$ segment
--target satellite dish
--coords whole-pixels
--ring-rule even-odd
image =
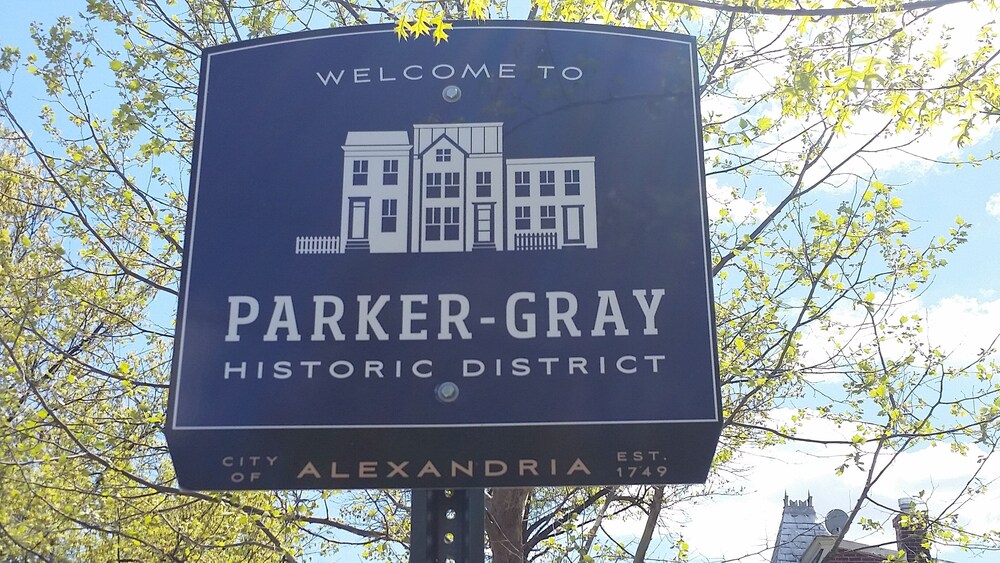
[[[833,535],[837,535],[841,533],[848,523],[848,514],[842,510],[838,509],[832,509],[826,516],[824,524],[829,533]]]

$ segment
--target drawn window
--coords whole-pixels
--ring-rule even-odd
[[[382,232],[396,232],[397,228],[397,199],[388,199],[382,201]]]
[[[459,214],[460,207],[446,207],[444,210],[444,240],[459,240],[460,229]]]
[[[353,185],[358,186],[364,186],[368,184],[368,160],[353,160]]]
[[[444,196],[448,198],[456,198],[460,197],[460,173],[456,172],[446,172],[444,175]]]
[[[555,196],[555,171],[549,170],[547,171],[540,171],[540,177],[539,184],[541,196]]]
[[[440,198],[442,195],[442,174],[438,172],[426,173],[426,198]]]
[[[541,229],[556,229],[556,207],[553,205],[548,205],[546,206],[541,206],[540,211],[540,225]]]
[[[567,196],[576,196],[580,195],[580,171],[576,169],[572,169],[568,170],[565,170],[564,174],[565,184],[565,191]]]
[[[515,230],[530,230],[531,221],[530,220],[531,215],[529,206],[515,206]]]
[[[437,241],[441,240],[441,208],[427,208],[425,211],[425,239],[428,241]]]
[[[435,150],[435,160],[438,162],[451,162],[451,148],[440,148]]]
[[[399,160],[383,160],[383,185],[398,185],[398,170]]]
[[[491,197],[491,186],[492,180],[490,171],[480,171],[476,173],[476,197]]]
[[[517,171],[515,174],[515,197],[526,197],[530,195],[530,173],[527,171]]]

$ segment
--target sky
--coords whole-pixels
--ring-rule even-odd
[[[902,157],[879,164],[879,171],[887,180],[907,183],[900,192],[917,236],[922,232],[938,232],[959,216],[972,225],[970,240],[949,258],[949,266],[937,272],[935,282],[909,305],[914,310],[923,311],[929,322],[928,339],[953,352],[956,362],[968,359],[1000,332],[1000,260],[996,259],[1000,245],[1000,165],[991,161],[980,167],[935,165]],[[728,477],[728,485],[736,491],[683,507],[671,516],[673,524],[664,533],[680,531],[696,556],[713,561],[735,559],[751,562],[768,561],[779,523],[784,495],[799,501],[810,495],[820,516],[834,509],[851,510],[865,481],[863,473],[850,469],[842,478],[833,474],[846,452],[831,446],[788,444],[762,451],[746,451],[739,462],[745,471]],[[945,446],[923,448],[905,454],[879,485],[877,499],[886,506],[895,507],[898,498],[925,492],[929,508],[948,501],[975,467],[976,454],[960,456]],[[0,0],[0,44],[18,44],[29,53],[28,23],[34,20],[51,22],[56,15],[75,11],[75,3],[50,0]],[[944,160],[1000,150],[1000,135],[986,135],[961,151],[956,149],[948,131],[916,148],[925,157]],[[989,493],[993,501],[971,503],[963,511],[963,518],[978,528],[1000,528],[1000,504],[997,489]],[[982,16],[955,6],[947,23],[956,26],[955,37],[972,36]],[[858,527],[847,536],[850,540],[873,544],[891,541],[891,525],[888,532],[866,532]],[[835,437],[845,432],[819,418],[806,422],[806,433]],[[982,556],[945,548],[938,555],[955,562],[991,561],[997,554]],[[616,533],[639,535],[642,522],[624,520],[607,524]],[[1000,468],[996,460],[985,470],[984,477],[1000,488]],[[515,2],[509,12],[513,19],[524,17],[528,9]],[[661,535],[659,552],[668,551],[669,540]],[[871,517],[884,521],[887,513],[870,512]],[[724,180],[708,186],[722,190]],[[21,92],[19,103],[27,103],[25,93]],[[791,417],[790,410],[778,415]]]
[[[969,241],[948,257],[948,266],[936,272],[934,282],[905,306],[905,310],[922,314],[927,320],[927,340],[942,347],[956,364],[973,360],[978,349],[988,347],[1000,331],[1000,260],[996,260],[1000,234],[1000,165],[991,161],[980,167],[936,165],[921,159],[898,153],[875,164],[881,180],[904,185],[898,192],[914,230],[911,239],[945,231],[960,216],[972,225]],[[820,518],[835,508],[850,512],[865,484],[865,472],[851,468],[841,477],[834,473],[850,450],[840,447],[791,443],[761,451],[744,451],[740,462],[746,472],[728,476],[727,484],[736,490],[735,494],[717,496],[681,510],[684,538],[701,557],[711,560],[769,561],[786,492],[792,500],[804,500],[810,495]],[[900,497],[917,496],[922,492],[931,513],[948,505],[977,467],[978,450],[962,457],[943,444],[904,453],[879,483],[874,496],[884,507],[895,508]],[[947,161],[1000,150],[1000,140],[987,127],[976,143],[959,151],[947,128],[940,134],[914,145],[912,153],[931,159]],[[999,496],[995,489],[984,497],[961,508],[962,521],[974,529],[996,529],[1000,524]],[[975,13],[965,7],[953,7],[940,17],[940,25],[952,25],[958,41],[973,40],[981,22],[991,14]],[[884,510],[865,510],[862,515],[888,524],[882,531],[866,531],[855,525],[846,538],[867,545],[893,545],[892,514]],[[806,422],[799,433],[805,436],[850,439],[850,429],[841,429],[818,417]],[[945,559],[958,562],[996,560],[997,554],[966,553],[954,548],[942,548],[935,554]],[[987,483],[1000,486],[1000,467],[995,459],[979,474]],[[745,209],[768,206],[766,201],[745,202]],[[714,188],[724,192],[725,180],[717,181]],[[778,415],[789,419],[795,412],[788,410]],[[837,193],[828,193],[829,201],[838,202]],[[757,85],[746,83],[742,88],[751,90]],[[630,524],[620,523],[623,532]]]
[[[946,231],[959,215],[972,225],[969,241],[948,257],[948,266],[936,272],[934,282],[905,307],[927,318],[927,340],[943,347],[957,364],[971,360],[980,348],[988,347],[1000,331],[1000,260],[996,260],[1000,234],[1000,165],[991,161],[980,167],[935,165],[900,153],[876,163],[880,180],[905,184],[899,192],[906,213],[915,229],[910,238]],[[713,560],[769,561],[770,551],[777,533],[786,492],[792,500],[805,500],[810,494],[819,517],[836,508],[850,512],[865,484],[865,473],[851,468],[841,477],[834,472],[850,451],[838,447],[791,443],[762,451],[745,451],[740,461],[747,472],[730,476],[727,484],[737,489],[737,494],[712,498],[683,510],[684,538],[700,556]],[[962,457],[944,444],[904,453],[878,485],[874,495],[880,504],[895,509],[899,498],[923,494],[932,513],[948,504],[977,466],[978,450]],[[1000,140],[986,127],[976,143],[959,151],[947,130],[915,146],[913,152],[929,159],[945,160],[962,159],[1000,149]],[[1000,527],[1000,497],[994,489],[985,498],[961,508],[962,520],[975,530]],[[953,37],[972,41],[982,20],[992,14],[976,13],[965,7],[952,7],[939,17],[941,25],[954,25]],[[806,422],[799,435],[850,439],[850,429],[840,429],[817,417]],[[866,531],[855,525],[846,538],[866,545],[893,544],[892,523],[880,531]],[[965,553],[953,548],[941,548],[936,555],[955,562],[994,561],[998,554]],[[995,459],[979,475],[986,481],[1000,486],[1000,467]],[[892,516],[888,511],[868,510],[861,514],[887,524]],[[794,412],[789,410],[781,414],[789,418]]]

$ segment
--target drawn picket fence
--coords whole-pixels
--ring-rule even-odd
[[[309,237],[296,237],[295,254],[337,254],[342,252],[340,245],[340,237],[336,236],[313,236]]]
[[[557,234],[553,232],[549,233],[515,233],[515,250],[556,250],[558,246]]]

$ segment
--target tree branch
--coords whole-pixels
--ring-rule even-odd
[[[893,6],[858,6],[839,8],[773,8],[761,7],[743,4],[736,5],[700,0],[671,0],[670,3],[690,6],[725,12],[796,17],[816,17],[858,15],[880,13],[893,13],[906,12],[943,6],[953,4],[971,3],[971,0],[918,0],[913,2],[903,3]]]

